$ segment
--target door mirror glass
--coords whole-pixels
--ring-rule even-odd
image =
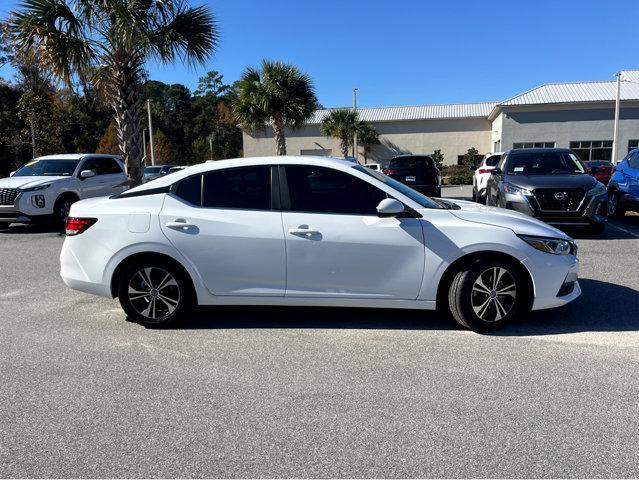
[[[15,173],[15,171],[11,171],[13,172],[10,172],[9,176],[12,177]]]
[[[395,199],[390,198],[386,198],[379,203],[377,207],[377,212],[379,217],[393,217],[397,216],[401,214],[405,211],[404,205],[399,201]]]
[[[82,170],[80,174],[80,179],[85,179],[90,178],[95,176],[95,172],[92,170]]]
[[[496,167],[491,171],[491,175],[502,175],[502,171],[501,168],[497,167]]]

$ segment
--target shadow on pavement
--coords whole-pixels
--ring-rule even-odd
[[[48,233],[57,233],[62,236],[64,233],[64,229],[51,223],[44,223],[40,224],[31,225],[25,224],[14,224],[7,228],[0,228],[0,234],[25,234]]]
[[[436,312],[414,310],[312,307],[239,307],[201,308],[176,328],[182,329],[355,329],[422,330],[463,330],[452,319],[442,318]],[[639,331],[639,291],[630,288],[590,279],[581,279],[582,296],[569,305],[561,308],[532,312],[527,318],[514,321],[511,325],[493,334],[501,336],[533,336],[592,331]]]

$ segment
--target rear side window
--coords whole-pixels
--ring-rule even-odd
[[[187,202],[197,206],[201,206],[201,191],[202,175],[195,175],[182,180],[177,186],[174,194]]]
[[[406,157],[404,158],[396,158],[391,160],[389,164],[389,168],[395,169],[402,168],[410,168],[419,169],[430,168],[434,166],[433,161],[430,157]]]
[[[90,158],[83,163],[82,170],[90,170],[94,171],[96,175],[118,174],[122,173],[122,169],[118,163],[114,159],[110,158]]]
[[[204,178],[203,207],[261,210],[271,210],[270,174],[271,166],[256,166],[214,171],[205,174]]]
[[[312,166],[286,166],[286,174],[292,211],[305,212],[362,215],[377,215],[376,208],[380,201],[388,197],[385,192],[370,184],[352,175],[334,169]]]
[[[488,157],[485,162],[485,165],[488,166],[493,167],[497,166],[497,165],[501,159],[501,155],[495,155]]]

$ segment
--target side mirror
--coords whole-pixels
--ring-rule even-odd
[[[497,176],[502,175],[503,172],[502,172],[501,168],[497,167],[496,167],[491,170],[491,175],[495,175]]]
[[[11,177],[14,175],[16,171],[11,171],[9,175]]]
[[[84,170],[80,172],[80,179],[82,180],[93,177],[95,176],[95,172],[92,170]]]
[[[399,201],[395,199],[390,198],[386,198],[379,203],[377,207],[377,212],[379,217],[394,217],[404,213],[405,209],[404,205]]]

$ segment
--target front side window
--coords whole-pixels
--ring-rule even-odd
[[[507,173],[510,175],[539,175],[562,174],[583,174],[586,170],[584,166],[576,155],[572,152],[552,151],[542,151],[538,152],[531,151],[527,152],[514,152],[509,155],[507,167]]]
[[[80,160],[65,160],[45,159],[43,160],[34,160],[26,164],[15,172],[13,176],[71,176],[74,172]]]
[[[374,186],[352,175],[329,168],[313,166],[285,166],[292,211],[303,212],[361,215],[377,215],[376,206],[387,197],[385,192]],[[360,171],[365,170],[369,173],[376,173],[362,166]]]
[[[203,207],[219,208],[261,210],[271,210],[271,200],[270,177],[271,167],[267,166],[245,167],[211,171],[204,175]]]

